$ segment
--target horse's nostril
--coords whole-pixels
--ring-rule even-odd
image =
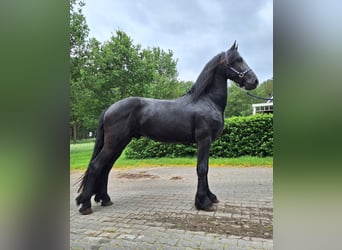
[[[257,80],[256,78],[255,83],[257,86],[259,82],[258,83],[258,79]]]

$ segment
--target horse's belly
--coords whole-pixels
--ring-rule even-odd
[[[159,116],[153,116],[143,122],[139,127],[139,134],[150,138],[157,141],[171,143],[190,143],[194,142],[193,134],[190,122],[184,117],[176,116],[172,116],[164,114]]]
[[[192,133],[188,127],[186,126],[176,126],[172,124],[160,123],[159,125],[155,124],[147,127],[141,131],[142,135],[150,138],[157,141],[169,143],[190,143],[194,141],[194,139]]]

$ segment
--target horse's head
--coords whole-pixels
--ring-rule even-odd
[[[257,77],[253,71],[249,67],[242,57],[240,55],[238,51],[238,46],[235,41],[234,43],[229,50],[225,53],[226,57],[227,69],[227,78],[233,81],[238,84],[241,88],[245,88],[247,90],[251,90],[256,88],[258,84],[258,80]]]

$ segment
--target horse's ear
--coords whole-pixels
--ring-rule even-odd
[[[231,51],[232,50],[237,49],[236,39],[233,44],[229,50]]]

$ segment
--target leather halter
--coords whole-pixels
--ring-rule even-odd
[[[230,67],[228,68],[238,75],[241,80],[249,71],[252,71],[250,70],[252,69],[248,68],[243,71],[240,71],[231,66],[229,66],[228,53],[227,51],[225,54],[226,57],[227,65],[228,66]]]

